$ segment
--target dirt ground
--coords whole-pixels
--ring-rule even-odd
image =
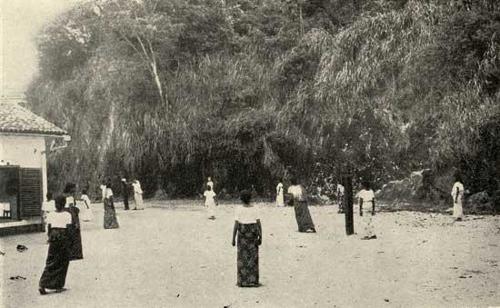
[[[376,240],[362,241],[357,235],[346,237],[343,217],[334,206],[310,207],[318,234],[298,234],[292,208],[277,208],[269,204],[260,204],[264,235],[260,253],[260,274],[262,286],[258,288],[236,288],[236,249],[230,245],[234,206],[230,204],[219,205],[216,221],[208,220],[200,202],[180,201],[150,203],[145,211],[127,211],[117,208],[120,229],[104,230],[102,226],[102,204],[93,204],[95,220],[84,224],[82,232],[84,259],[70,263],[65,293],[42,296],[38,295],[37,284],[43,269],[48,247],[45,234],[30,234],[0,238],[0,250],[6,254],[0,257],[2,307],[255,307],[474,307],[500,306],[500,216],[468,216],[464,222],[453,223],[448,215],[409,212],[379,213],[375,217]],[[26,245],[29,249],[22,253],[15,251],[18,244]],[[21,276],[27,279],[10,280],[14,276]]]

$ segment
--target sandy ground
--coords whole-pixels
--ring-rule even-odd
[[[363,241],[357,236],[345,236],[343,215],[336,214],[336,207],[311,207],[311,212],[318,230],[317,234],[298,234],[292,208],[276,208],[269,204],[260,204],[265,239],[260,252],[260,273],[262,286],[258,288],[236,288],[236,249],[230,245],[234,206],[225,204],[219,207],[216,221],[207,220],[205,211],[197,204],[179,201],[175,204],[155,203],[144,211],[118,211],[121,229],[105,231],[102,227],[102,204],[94,204],[95,221],[83,224],[83,238],[84,260],[71,262],[68,274],[66,292],[44,296],[38,295],[37,284],[43,269],[48,247],[45,234],[30,234],[0,238],[0,250],[6,253],[0,257],[2,307],[443,307],[500,306],[500,217],[486,217],[468,216],[464,222],[452,223],[450,216],[410,212],[380,213],[374,218],[378,240]],[[24,244],[29,249],[22,253],[16,251],[16,244]],[[26,276],[26,280],[9,280],[11,276]]]

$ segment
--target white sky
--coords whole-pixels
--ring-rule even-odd
[[[0,95],[11,95],[22,94],[26,89],[29,83],[37,72],[37,55],[34,39],[38,31],[49,21],[62,12],[68,9],[77,2],[81,2],[84,0],[0,0]]]

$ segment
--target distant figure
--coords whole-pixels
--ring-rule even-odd
[[[135,206],[134,210],[144,210],[143,199],[143,191],[141,187],[140,183],[136,178],[132,184],[134,193],[134,196]]]
[[[113,201],[113,193],[111,188],[111,184],[109,181],[106,186],[104,202],[104,229],[114,229],[119,228],[119,225],[117,220],[116,215],[115,209]]]
[[[70,261],[70,243],[68,229],[72,223],[72,215],[65,210],[66,197],[62,196],[58,196],[55,201],[55,212],[49,212],[47,217],[49,245],[45,268],[39,282],[39,293],[42,295],[48,294],[46,289],[51,289],[60,292],[64,290],[65,281]]]
[[[260,218],[257,209],[250,203],[251,199],[251,192],[247,191],[242,191],[240,198],[243,204],[236,207],[235,214],[235,220],[232,238],[232,246],[236,246],[236,236],[237,238],[237,286],[242,287],[259,287],[259,247],[262,242],[262,230]]]
[[[206,185],[210,187],[213,192],[214,190],[214,184],[211,178],[212,177],[208,177],[207,179],[207,183]]]
[[[283,207],[284,205],[284,188],[282,182],[282,180],[280,180],[276,188],[276,195],[277,193],[276,201],[276,205],[279,207]]]
[[[83,203],[83,205],[81,209],[80,208],[81,216],[83,221],[90,221],[93,219],[93,215],[91,207],[91,203],[90,199],[87,194],[87,190],[83,190],[80,198]]]
[[[338,206],[338,213],[343,213],[344,211],[344,197],[345,189],[343,185],[339,183],[338,182],[336,191]]]
[[[451,193],[453,200],[453,217],[454,217],[456,221],[462,221],[463,217],[463,205],[464,186],[462,182],[461,176],[457,173],[455,176],[455,182],[452,189]]]
[[[76,185],[73,183],[67,183],[63,192],[63,194],[66,198],[66,206],[65,210],[71,214],[72,219],[72,223],[68,229],[68,233],[70,242],[70,261],[83,259],[83,254],[81,232],[79,214],[79,210],[76,205],[75,197],[76,191]]]
[[[46,195],[46,202],[45,200],[42,204],[42,217],[45,224],[46,222],[47,216],[50,212],[54,212],[56,209],[55,204],[55,200],[53,200],[53,196],[51,192],[48,192]]]
[[[291,201],[294,207],[296,220],[297,222],[299,232],[316,232],[315,227],[308,208],[306,191],[298,182],[296,178],[292,178],[291,183],[292,185],[288,188],[288,192],[291,196]]]
[[[124,206],[124,210],[129,210],[129,184],[126,179],[127,178],[122,178],[121,181],[122,193]]]
[[[363,231],[363,240],[375,239],[378,237],[374,233],[373,229],[372,218],[375,214],[375,195],[368,182],[366,180],[362,185],[363,189],[358,193],[359,200],[359,204],[360,216],[362,217]]]
[[[206,191],[204,192],[205,202],[205,207],[206,205],[208,211],[209,219],[214,220],[215,218],[216,195],[212,188],[212,186],[207,185]]]

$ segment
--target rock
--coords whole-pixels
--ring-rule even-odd
[[[490,213],[494,211],[494,202],[486,191],[483,191],[472,195],[465,199],[464,205],[464,209],[467,213],[472,214]]]

